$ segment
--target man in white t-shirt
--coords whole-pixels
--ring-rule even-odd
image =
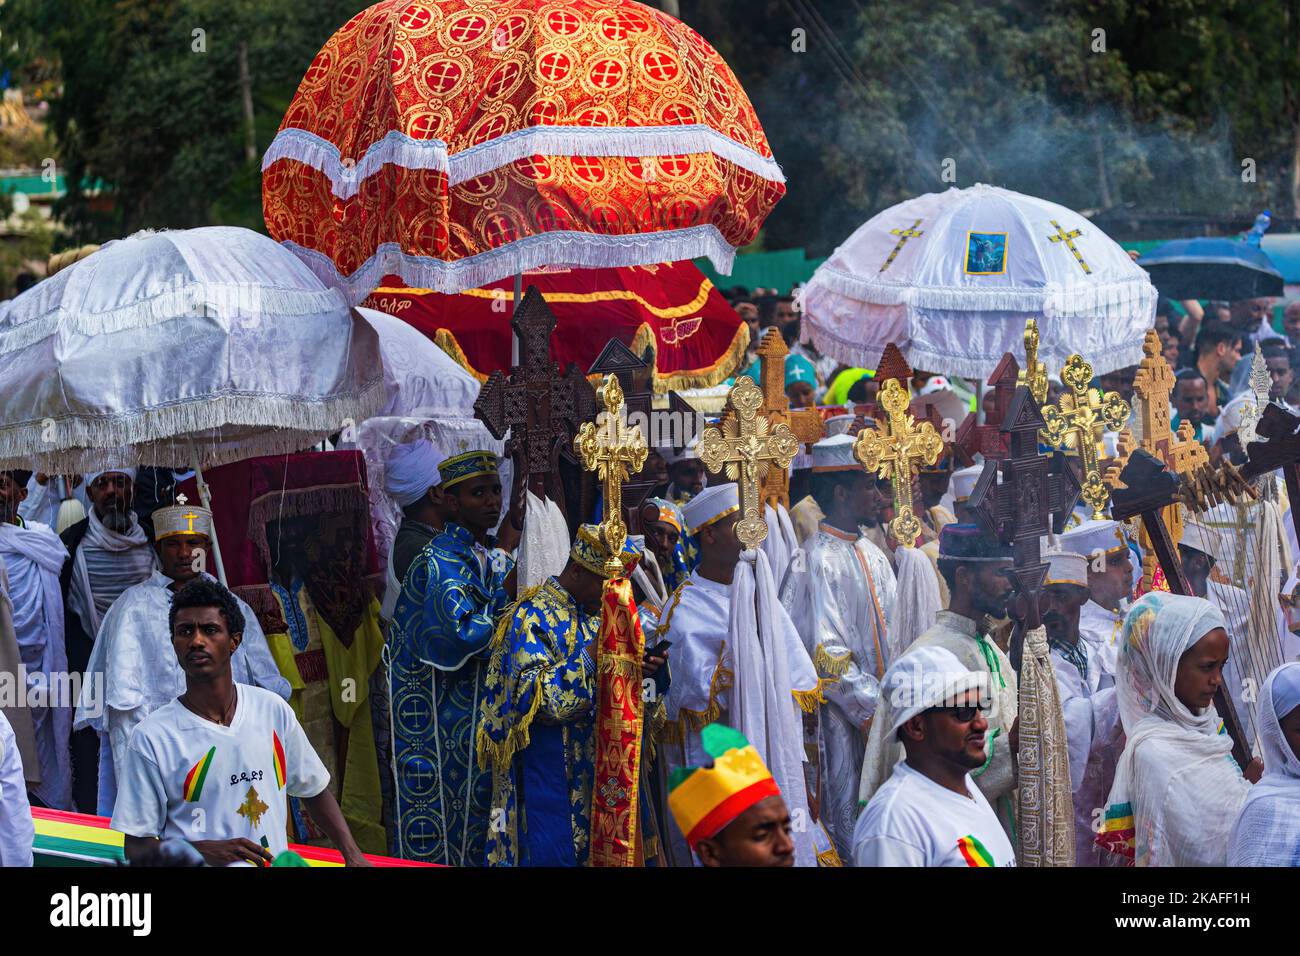
[[[907,757],[896,764],[891,777],[875,792],[856,823],[853,841],[853,859],[856,866],[1015,866],[1014,851],[994,811],[969,775],[985,763],[985,735],[989,725],[984,712],[994,704],[983,673],[969,671],[951,651],[930,645],[909,650],[890,667],[883,681],[883,694],[890,731],[888,738],[901,742]]]
[[[329,776],[287,703],[269,690],[234,683],[230,660],[241,641],[245,622],[233,594],[214,580],[199,577],[182,587],[173,597],[168,619],[174,649],[185,674],[186,692],[153,712],[134,728],[120,774],[111,827],[125,834],[125,853],[129,862],[151,851],[156,839],[179,838],[191,842],[209,865],[266,865],[287,847],[287,798],[297,797],[342,854],[346,865],[367,866],[328,787]]]

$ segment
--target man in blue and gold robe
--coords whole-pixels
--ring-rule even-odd
[[[496,639],[486,681],[488,689],[477,744],[479,765],[492,771],[494,817],[488,837],[488,864],[498,866],[582,866],[588,863],[596,740],[597,650],[607,550],[596,525],[581,526],[565,569],[522,597]],[[626,572],[641,554],[629,543],[621,557]],[[653,674],[661,660],[652,659],[643,664],[643,674]]]
[[[496,456],[479,450],[447,459],[440,467],[444,499],[453,516],[407,570],[394,612],[394,623],[388,648],[395,762],[396,848],[402,858],[459,866],[483,866],[491,800],[491,778],[474,760],[474,743],[492,638],[499,619],[513,599],[515,577],[513,560],[501,550],[488,548],[488,534],[499,522],[503,497]]]

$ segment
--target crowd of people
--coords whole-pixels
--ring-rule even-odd
[[[636,756],[635,859],[646,866],[1013,866],[1017,863],[1018,698],[1009,640],[1019,625],[1011,549],[978,524],[969,506],[981,462],[961,466],[954,444],[916,477],[913,499],[923,530],[914,545],[894,539],[892,484],[859,466],[853,443],[878,388],[872,370],[844,368],[802,340],[794,297],[734,288],[727,296],[752,333],[737,374],[757,375],[756,343],[774,325],[789,347],[784,386],[791,408],[821,408],[827,434],[791,464],[789,505],[767,506],[767,539],[756,549],[741,544],[739,485],[707,471],[695,445],[652,448],[644,472],[654,483],[622,551],[612,555],[596,509],[579,514],[556,475],[504,478],[492,449],[447,449],[424,437],[392,448],[382,487],[403,517],[384,560],[386,591],[344,625],[313,577],[320,528],[286,519],[270,529],[273,614],[252,607],[206,571],[215,536],[213,513],[178,496],[182,474],[118,462],[83,477],[0,471],[0,672],[22,689],[0,707],[0,865],[31,864],[34,807],[101,814],[123,835],[126,861],[140,864],[170,853],[211,865],[272,863],[295,842],[333,845],[352,866],[375,853],[452,866],[584,866],[592,858],[594,802],[614,799],[596,777],[603,598],[611,578],[629,578],[643,639],[644,741]],[[1186,512],[1179,551],[1194,595],[1170,594],[1130,525],[1078,508],[1063,533],[1045,538],[1041,638],[1049,645],[1066,736],[1076,865],[1295,865],[1300,862],[1300,664],[1289,596],[1299,556],[1281,477],[1269,475],[1262,498],[1274,506],[1273,561],[1233,571],[1254,540],[1252,528]],[[1284,305],[1278,334],[1271,299],[1230,303],[1161,303],[1155,326],[1162,357],[1176,373],[1169,407],[1174,430],[1186,423],[1211,460],[1242,461],[1252,352],[1263,356],[1270,402],[1294,403],[1300,301]],[[911,397],[973,405],[974,385],[916,370]],[[1214,702],[1227,694],[1254,757],[1241,768]],[[1098,384],[1133,402],[1137,368],[1102,375]],[[1252,696],[1240,693],[1262,642],[1271,666]],[[60,511],[79,498],[85,516],[69,524]],[[362,581],[333,580],[332,587],[359,592]]]

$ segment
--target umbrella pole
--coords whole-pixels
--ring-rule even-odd
[[[984,379],[977,379],[975,383],[976,411],[976,421],[977,425],[981,425],[985,424],[985,418],[983,405],[984,385]]]
[[[210,490],[205,480],[201,469],[199,456],[192,440],[190,446],[190,454],[194,467],[196,483],[199,493],[202,506],[210,511],[212,510]],[[218,538],[215,516],[212,525],[211,543],[214,563],[216,568],[216,576],[223,586],[227,584]]]
[[[513,296],[513,307],[512,314],[518,310],[522,296],[522,272],[516,272],[514,277]],[[514,332],[512,327],[512,366],[516,366],[520,364],[519,340],[517,333]]]

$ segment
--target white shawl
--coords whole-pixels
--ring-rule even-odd
[[[77,614],[88,637],[93,640],[98,632],[101,621],[116,598],[129,587],[148,577],[157,563],[155,554],[134,512],[128,512],[131,522],[130,529],[124,534],[113,531],[104,526],[94,508],[89,511],[87,532],[77,549],[68,597],[69,609]],[[98,592],[93,587],[87,555],[88,549],[111,553],[116,557],[97,563],[94,571]]]
[[[1300,760],[1283,733],[1279,722],[1300,705],[1300,663],[1290,661],[1273,670],[1265,681],[1258,700],[1265,771],[1259,783],[1252,787],[1230,835],[1228,866],[1300,866]]]

